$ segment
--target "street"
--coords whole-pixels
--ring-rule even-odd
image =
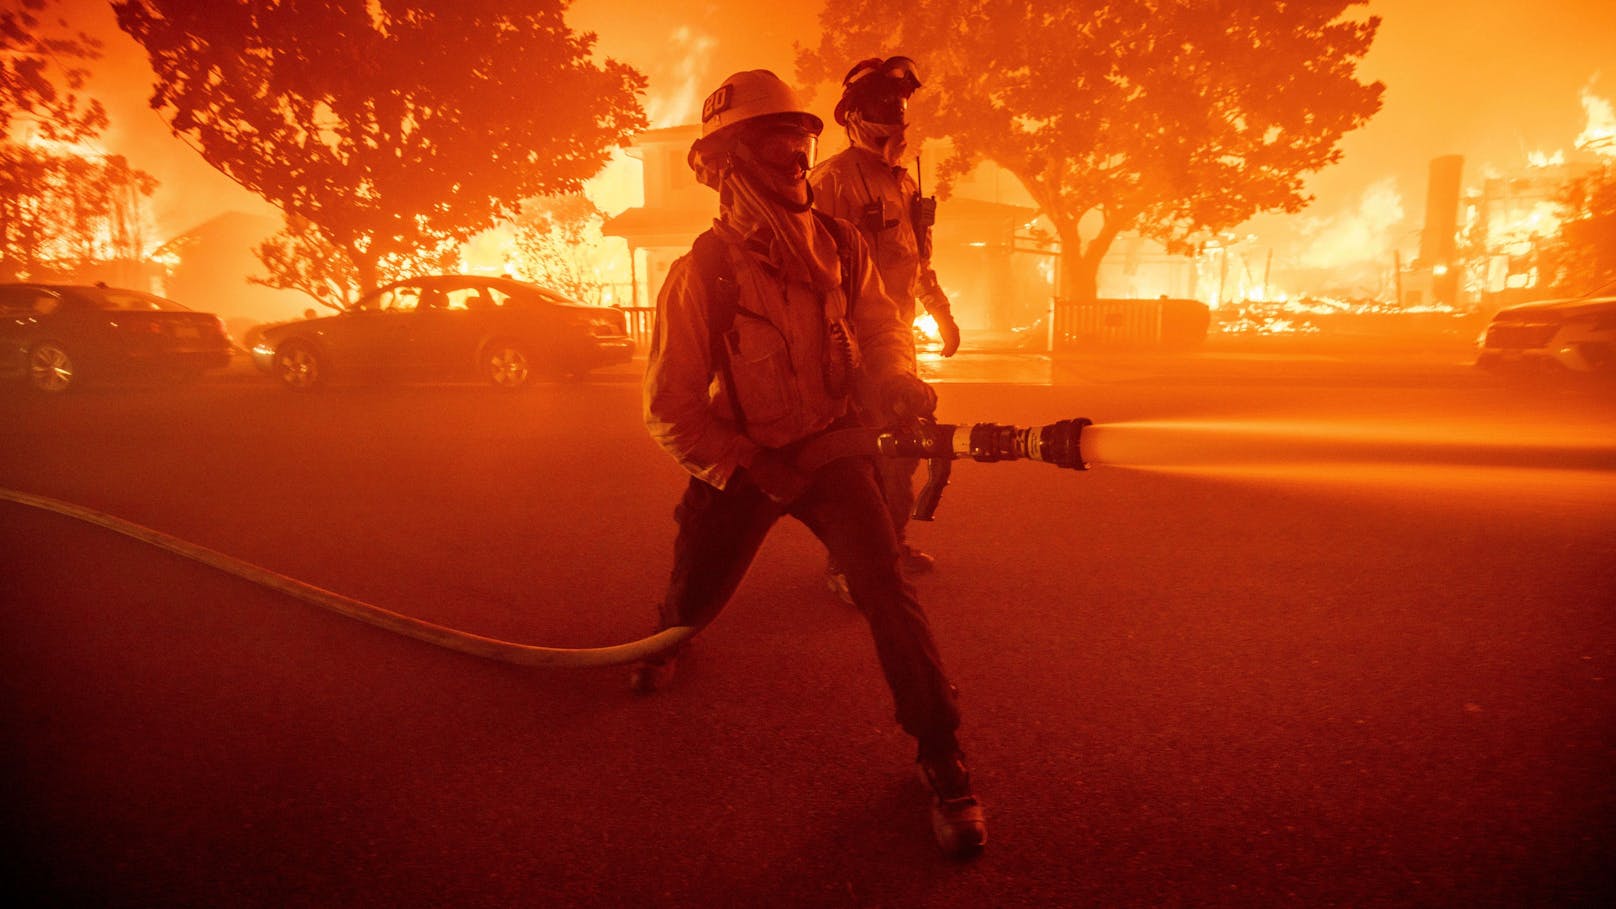
[[[962,699],[964,742],[990,822],[986,854],[960,866],[936,856],[910,742],[897,727],[863,619],[824,590],[824,551],[800,524],[782,522],[725,613],[698,638],[670,691],[636,698],[622,669],[533,670],[479,660],[392,635],[62,516],[0,502],[0,679],[12,893],[36,893],[42,906],[995,906],[1611,906],[1616,892],[1616,402],[1606,389],[1504,383],[1455,359],[1210,354],[1066,359],[969,353],[928,363],[944,421],[1035,425],[1088,416],[1114,443],[1087,473],[1033,463],[956,463],[935,522],[910,532],[939,568],[915,581]],[[95,508],[397,612],[503,640],[572,647],[615,644],[647,634],[668,570],[682,471],[644,432],[635,364],[511,395],[472,385],[353,387],[295,396],[242,369],[189,386],[94,389],[65,397],[0,394],[0,485]]]

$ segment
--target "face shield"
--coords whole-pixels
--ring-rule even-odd
[[[794,123],[784,122],[761,126],[745,132],[738,143],[742,155],[754,164],[782,180],[802,180],[817,158],[817,135]]]

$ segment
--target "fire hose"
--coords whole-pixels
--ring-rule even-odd
[[[584,668],[627,664],[659,653],[685,642],[701,630],[700,626],[674,626],[640,639],[613,646],[586,648],[549,647],[504,641],[424,621],[336,593],[212,549],[103,512],[45,496],[0,488],[0,499],[92,524],[342,615],[400,634],[464,654],[525,666]],[[838,458],[876,456],[926,459],[929,479],[916,498],[915,519],[931,520],[950,475],[950,462],[961,457],[986,462],[1021,459],[1041,460],[1061,467],[1088,469],[1081,452],[1081,433],[1091,421],[1078,419],[1027,429],[988,423],[958,426],[925,420],[885,429],[852,429],[829,432],[806,444],[794,460],[798,469],[810,473]]]

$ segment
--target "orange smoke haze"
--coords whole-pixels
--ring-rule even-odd
[[[1544,4],[1484,0],[1468,4],[1435,4],[1417,0],[1372,0],[1368,11],[1384,19],[1379,35],[1361,69],[1361,76],[1386,82],[1385,108],[1365,127],[1344,137],[1341,162],[1309,178],[1317,202],[1298,216],[1261,216],[1237,232],[1291,261],[1330,264],[1352,256],[1386,257],[1393,248],[1409,245],[1420,230],[1428,161],[1442,154],[1464,155],[1466,186],[1476,183],[1487,168],[1516,170],[1532,151],[1566,149],[1616,130],[1609,99],[1616,98],[1616,73],[1601,73],[1616,42],[1616,5],[1604,0],[1573,0]],[[578,0],[566,14],[573,27],[598,33],[598,53],[628,62],[647,74],[651,85],[644,103],[655,127],[693,121],[700,100],[716,81],[736,70],[763,67],[794,76],[794,43],[816,44],[819,3],[779,4],[734,0],[679,5],[633,0]],[[94,64],[90,91],[105,102],[113,122],[100,143],[162,181],[153,202],[158,237],[166,239],[226,210],[276,216],[268,206],[205,165],[147,106],[152,76],[139,47],[117,29],[106,0],[65,0],[67,21],[105,41],[105,57]],[[612,213],[637,201],[620,174],[596,183],[595,202]],[[828,134],[820,152],[827,154],[841,148],[842,137]],[[813,100],[826,114],[834,98],[824,89]],[[901,48],[870,48],[871,55],[898,52]]]

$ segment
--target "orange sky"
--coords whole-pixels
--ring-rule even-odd
[[[1317,221],[1359,210],[1369,189],[1390,177],[1402,199],[1407,231],[1417,229],[1422,218],[1426,165],[1431,157],[1454,153],[1466,156],[1466,183],[1475,182],[1485,164],[1508,170],[1523,165],[1527,151],[1569,149],[1586,122],[1578,93],[1592,82],[1594,94],[1616,100],[1616,2],[1590,0],[1436,2],[1432,0],[1373,0],[1369,8],[1385,21],[1361,73],[1387,82],[1384,110],[1366,127],[1343,140],[1344,161],[1310,180],[1319,202],[1301,217]],[[650,113],[664,117],[684,85],[698,98],[713,81],[734,70],[761,66],[791,73],[793,40],[813,43],[819,5],[723,0],[689,3],[636,0],[576,0],[568,21],[599,34],[599,50],[643,69],[651,77]],[[173,137],[146,104],[150,75],[137,44],[117,31],[105,0],[66,0],[69,21],[106,40],[106,57],[97,64],[92,90],[104,99],[114,122],[103,143],[163,181],[155,202],[163,231],[181,231],[223,209],[266,211],[267,207],[213,171]],[[1296,234],[1297,219],[1267,218],[1255,223],[1265,235]]]

